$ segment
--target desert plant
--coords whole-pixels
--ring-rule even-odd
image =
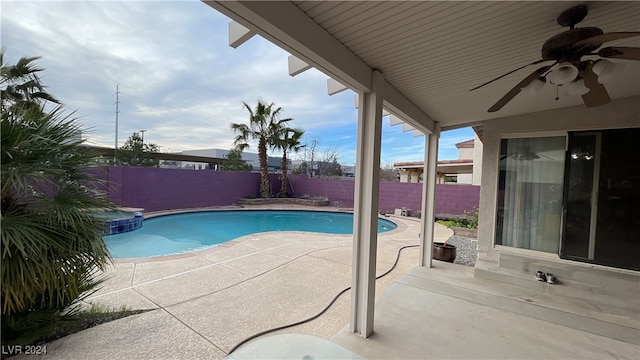
[[[467,219],[466,223],[468,228],[476,229],[478,227],[479,217],[479,211],[480,210],[476,209],[472,211],[466,211],[464,212],[467,217]]]
[[[43,335],[59,322],[69,318],[78,308],[78,302],[100,283],[94,276],[97,270],[103,269],[111,260],[101,235],[105,224],[95,214],[112,206],[99,190],[101,184],[88,170],[94,166],[97,154],[82,146],[82,140],[78,137],[81,127],[71,115],[65,114],[61,105],[45,112],[45,104],[50,98],[28,93],[29,89],[44,89],[42,85],[33,83],[38,77],[24,77],[30,84],[21,83],[14,78],[10,82],[6,77],[13,73],[2,64],[2,94],[10,92],[9,85],[26,90],[27,94],[16,98],[3,98],[1,115],[1,209],[0,228],[2,247],[0,267],[1,277],[2,344],[25,344]],[[23,58],[17,63],[32,66],[32,58]]]
[[[476,229],[478,224],[478,217],[479,211],[475,210],[473,211],[464,211],[464,216],[456,217],[446,220],[441,219],[436,221],[436,222],[449,228],[454,227],[467,228],[472,229]]]
[[[274,138],[273,131],[279,128],[284,128],[286,123],[292,119],[279,119],[282,111],[281,107],[275,108],[275,103],[266,104],[260,99],[254,110],[247,103],[243,103],[244,107],[249,111],[250,115],[248,124],[231,123],[231,129],[238,133],[233,143],[236,148],[243,151],[249,147],[249,140],[258,140],[258,150],[261,180],[260,185],[260,197],[271,197],[268,177],[267,148],[270,144],[269,141]]]
[[[274,129],[274,133],[275,137],[272,141],[273,147],[282,151],[281,172],[281,188],[279,194],[280,197],[287,197],[288,193],[288,162],[287,155],[289,152],[298,153],[304,146],[300,141],[304,133],[302,129],[284,128],[280,129]]]
[[[36,66],[34,62],[40,57],[22,57],[15,65],[5,65],[4,61],[5,53],[4,46],[0,51],[0,87],[0,107],[3,112],[11,112],[19,108],[23,109],[32,107],[38,109],[46,102],[59,104],[60,102],[46,91],[38,76],[44,69]]]

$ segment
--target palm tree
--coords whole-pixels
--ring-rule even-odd
[[[281,187],[279,197],[287,197],[288,193],[288,164],[287,153],[291,151],[297,154],[305,145],[301,144],[300,140],[304,133],[304,130],[291,128],[286,128],[275,131],[275,134],[279,134],[274,140],[273,147],[282,150],[281,175]]]
[[[18,76],[11,69],[28,67],[42,71],[31,65],[32,58],[22,58],[16,66],[1,67],[3,103],[0,115],[1,137],[0,191],[1,195],[0,231],[2,241],[1,270],[2,343],[28,343],[52,328],[58,320],[65,319],[77,309],[78,302],[100,283],[93,278],[96,270],[103,269],[110,260],[107,248],[101,236],[104,229],[104,221],[95,215],[111,206],[105,195],[97,190],[101,184],[88,171],[95,163],[96,154],[79,146],[83,142],[77,135],[81,129],[76,120],[69,115],[65,115],[60,104],[49,112],[44,111],[45,102],[52,98],[32,93],[44,89],[38,79],[30,75]],[[4,98],[5,93],[19,96]]]
[[[244,107],[250,112],[249,124],[244,124],[232,123],[231,128],[238,134],[235,139],[233,145],[237,148],[243,151],[249,147],[249,140],[258,140],[258,150],[261,180],[260,185],[260,196],[264,198],[271,196],[268,177],[267,148],[274,137],[274,129],[283,128],[287,122],[293,119],[279,119],[282,108],[280,107],[276,108],[273,102],[267,105],[261,99],[256,106],[253,110],[248,104],[243,102]]]
[[[21,57],[15,65],[6,66],[4,62],[5,47],[0,50],[0,84],[1,88],[0,107],[3,111],[11,111],[11,108],[35,106],[33,107],[39,107],[48,102],[59,104],[59,100],[47,93],[39,78],[38,73],[44,70],[33,63],[41,57]]]

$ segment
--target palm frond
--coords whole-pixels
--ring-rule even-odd
[[[46,92],[37,75],[43,69],[34,65],[38,57],[21,58],[15,66],[5,66],[3,48],[0,52],[2,95],[0,120],[1,154],[0,171],[2,206],[0,217],[1,253],[1,299],[3,344],[7,333],[17,336],[27,334],[35,327],[44,327],[43,322],[59,319],[87,291],[95,288],[100,282],[94,278],[96,270],[104,268],[110,261],[108,250],[101,236],[106,224],[93,213],[112,207],[101,188],[102,184],[89,171],[95,164],[95,152],[81,147],[83,141],[77,136],[81,128],[74,116],[64,112],[61,106],[45,112],[43,103],[57,100]]]

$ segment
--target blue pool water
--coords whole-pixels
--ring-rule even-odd
[[[273,231],[296,231],[315,232],[335,234],[351,234],[353,229],[353,214],[347,213],[307,211],[274,211],[270,210],[258,211],[215,211],[180,214],[163,216],[145,220],[141,229],[117,235],[103,236],[113,258],[144,257],[166,255],[199,250],[243,236],[254,233]],[[397,225],[388,220],[378,219],[378,232],[383,232],[395,229]]]

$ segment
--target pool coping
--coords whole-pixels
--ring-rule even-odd
[[[289,204],[285,205],[281,204],[267,204],[269,205],[240,206],[236,205],[226,206],[206,207],[179,209],[166,210],[144,213],[144,220],[170,215],[217,211],[231,211],[281,210],[325,212],[353,213],[353,209],[328,206],[324,206],[320,209],[316,206],[309,206]],[[113,264],[141,263],[165,261],[195,257],[200,257],[214,251],[219,248],[231,247],[242,243],[246,241],[251,237],[255,237],[261,234],[321,234],[325,235],[328,233],[316,232],[294,231],[268,231],[248,234],[219,244],[210,246],[200,250],[196,250],[178,254],[162,255],[146,257],[112,258]],[[388,218],[393,218],[414,219],[412,218],[388,214],[377,218],[391,221],[396,225],[395,229],[379,234],[379,236],[391,236],[401,231],[406,230],[407,226],[403,221],[394,222]],[[349,239],[353,238],[353,234],[330,234],[330,235]],[[418,217],[414,221],[421,221]]]

